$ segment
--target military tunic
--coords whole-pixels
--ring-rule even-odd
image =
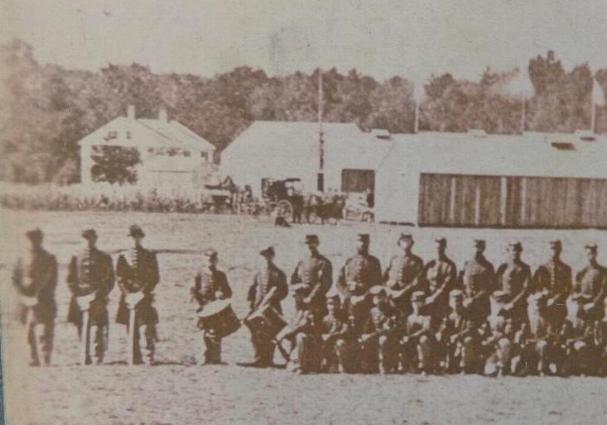
[[[547,306],[546,310],[548,320],[554,323],[562,323],[567,313],[566,300],[572,289],[572,272],[571,267],[559,260],[551,260],[537,268],[533,278],[533,290],[537,292],[547,290],[550,298],[556,298],[552,306]]]
[[[306,297],[312,296],[309,306],[310,310],[316,315],[318,319],[322,318],[327,310],[325,304],[327,291],[331,288],[332,282],[332,264],[327,258],[319,254],[313,254],[298,263],[291,277],[291,284],[297,284],[302,283],[309,287]]]
[[[470,319],[478,323],[483,322],[490,312],[490,304],[489,295],[495,290],[497,285],[495,271],[493,265],[483,256],[465,261],[461,276],[461,283],[465,296],[468,301],[468,305],[466,309]]]
[[[406,294],[395,298],[388,295],[392,303],[402,312],[408,314],[411,310],[410,299],[411,301],[411,294],[414,290],[414,288],[423,289],[423,280],[424,264],[422,259],[416,255],[412,254],[400,254],[392,257],[386,270],[383,275],[383,280],[389,289],[400,290],[407,288]]]
[[[508,314],[517,324],[526,321],[527,314],[526,309],[526,293],[530,290],[531,284],[531,271],[529,266],[525,262],[520,261],[511,261],[501,264],[497,271],[498,281],[500,289],[508,294],[507,303],[515,303],[512,310]]]
[[[576,274],[576,278],[573,290],[573,294],[580,294],[589,299],[594,299],[600,295],[604,295],[607,283],[607,269],[599,264],[593,264],[585,267]]]
[[[67,321],[79,327],[82,325],[82,316],[75,298],[95,293],[95,297],[91,304],[89,312],[89,318],[91,326],[108,326],[108,314],[107,310],[108,296],[114,286],[114,273],[112,260],[110,256],[102,251],[95,248],[93,249],[86,249],[78,255],[72,257],[68,269],[67,283],[69,288],[72,293],[72,297],[69,308]]]
[[[129,314],[125,299],[126,294],[142,291],[144,297],[139,303],[136,308],[137,314],[137,322],[141,324],[156,324],[158,321],[158,315],[156,310],[153,306],[154,297],[153,292],[159,281],[159,272],[157,259],[155,253],[142,247],[136,247],[131,249],[125,254],[119,256],[116,267],[116,273],[117,283],[122,293],[120,298],[116,321],[121,324],[128,325]]]

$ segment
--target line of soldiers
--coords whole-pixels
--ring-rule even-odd
[[[446,238],[436,238],[436,256],[427,263],[413,253],[414,238],[405,232],[396,240],[399,251],[382,271],[379,259],[370,254],[369,234],[358,234],[355,254],[345,262],[334,283],[331,262],[320,253],[318,235],[305,236],[306,253],[289,278],[274,263],[275,251],[271,246],[260,251],[262,263],[248,292],[250,315],[261,310],[272,313],[277,321],[283,321],[281,304],[291,291],[296,310],[289,326],[251,328],[256,367],[272,367],[275,348],[286,358],[288,369],[298,373],[331,372],[393,373],[397,372],[510,374],[607,375],[607,269],[597,263],[597,244],[585,245],[588,264],[574,276],[570,267],[561,260],[562,244],[559,240],[550,241],[551,258],[534,272],[522,259],[522,246],[518,241],[508,244],[508,260],[496,269],[484,256],[485,241],[474,240],[472,259],[466,261],[460,273],[448,257]],[[134,246],[118,257],[115,273],[111,257],[96,247],[97,235],[94,229],[84,230],[85,249],[70,260],[67,282],[72,294],[68,318],[82,332],[93,334],[93,353],[85,353],[85,363],[102,363],[106,349],[109,319],[107,310],[108,296],[117,281],[121,294],[116,322],[133,328],[135,363],[153,364],[158,316],[154,303],[154,290],[160,279],[156,254],[142,246],[144,231],[135,224],[128,230]],[[50,365],[56,309],[54,294],[57,282],[57,261],[42,247],[43,233],[37,229],[27,232],[31,250],[17,262],[13,275],[13,282],[21,297],[22,319],[27,325],[32,365]],[[232,293],[226,274],[218,269],[218,253],[210,248],[205,253],[205,263],[195,277],[190,293],[201,311],[216,301],[231,299]],[[205,364],[221,364],[221,342],[226,333],[201,318]]]

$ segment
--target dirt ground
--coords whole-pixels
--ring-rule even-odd
[[[282,369],[260,370],[237,365],[252,360],[248,331],[242,329],[224,341],[224,366],[199,367],[202,348],[201,336],[195,329],[194,305],[189,302],[189,290],[203,250],[211,246],[220,252],[220,266],[227,274],[234,292],[233,305],[240,318],[246,314],[246,293],[260,259],[257,253],[264,244],[275,244],[277,264],[290,274],[303,250],[303,235],[316,232],[321,238],[321,250],[333,262],[335,275],[352,250],[357,232],[371,233],[373,253],[385,264],[395,249],[396,236],[402,231],[410,231],[417,237],[416,252],[426,259],[430,257],[434,235],[445,235],[449,241],[449,255],[459,265],[470,255],[472,237],[486,238],[488,258],[495,263],[502,261],[507,240],[519,239],[525,245],[524,259],[535,267],[547,256],[546,241],[558,236],[565,244],[564,258],[577,270],[583,263],[583,243],[592,239],[604,247],[599,257],[607,264],[607,233],[598,231],[494,230],[412,228],[348,222],[337,226],[305,225],[277,230],[266,221],[240,217],[117,213],[54,213],[0,211],[0,269],[2,286],[4,367],[8,424],[335,424],[601,424],[607,416],[607,380],[595,378],[518,378],[496,379],[473,376],[450,377],[334,375],[294,376]],[[104,366],[81,367],[77,364],[78,342],[75,329],[66,323],[69,296],[65,282],[66,263],[81,248],[80,230],[93,225],[100,235],[99,247],[110,252],[130,247],[126,231],[130,223],[139,223],[146,232],[145,246],[159,251],[161,281],[156,292],[160,317],[157,359],[160,364],[151,368],[126,366],[126,338],[124,329],[116,325],[111,326],[109,352]],[[10,287],[10,267],[20,251],[23,230],[39,225],[46,233],[45,247],[57,256],[60,265],[57,297],[59,308],[52,368],[28,368],[23,330],[10,319],[14,301]],[[111,293],[110,315],[114,318],[119,291]],[[292,300],[285,301],[286,316],[292,312]]]

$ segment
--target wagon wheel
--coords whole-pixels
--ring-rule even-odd
[[[276,208],[280,216],[281,216],[286,220],[290,222],[293,216],[293,211],[294,209],[292,203],[287,200],[283,199],[276,204]]]

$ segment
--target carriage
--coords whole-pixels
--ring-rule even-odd
[[[281,180],[267,179],[262,179],[262,197],[265,205],[265,209],[272,215],[282,217],[288,221],[292,221],[294,217],[298,217],[303,209],[304,200],[302,183],[300,178],[289,178]]]

